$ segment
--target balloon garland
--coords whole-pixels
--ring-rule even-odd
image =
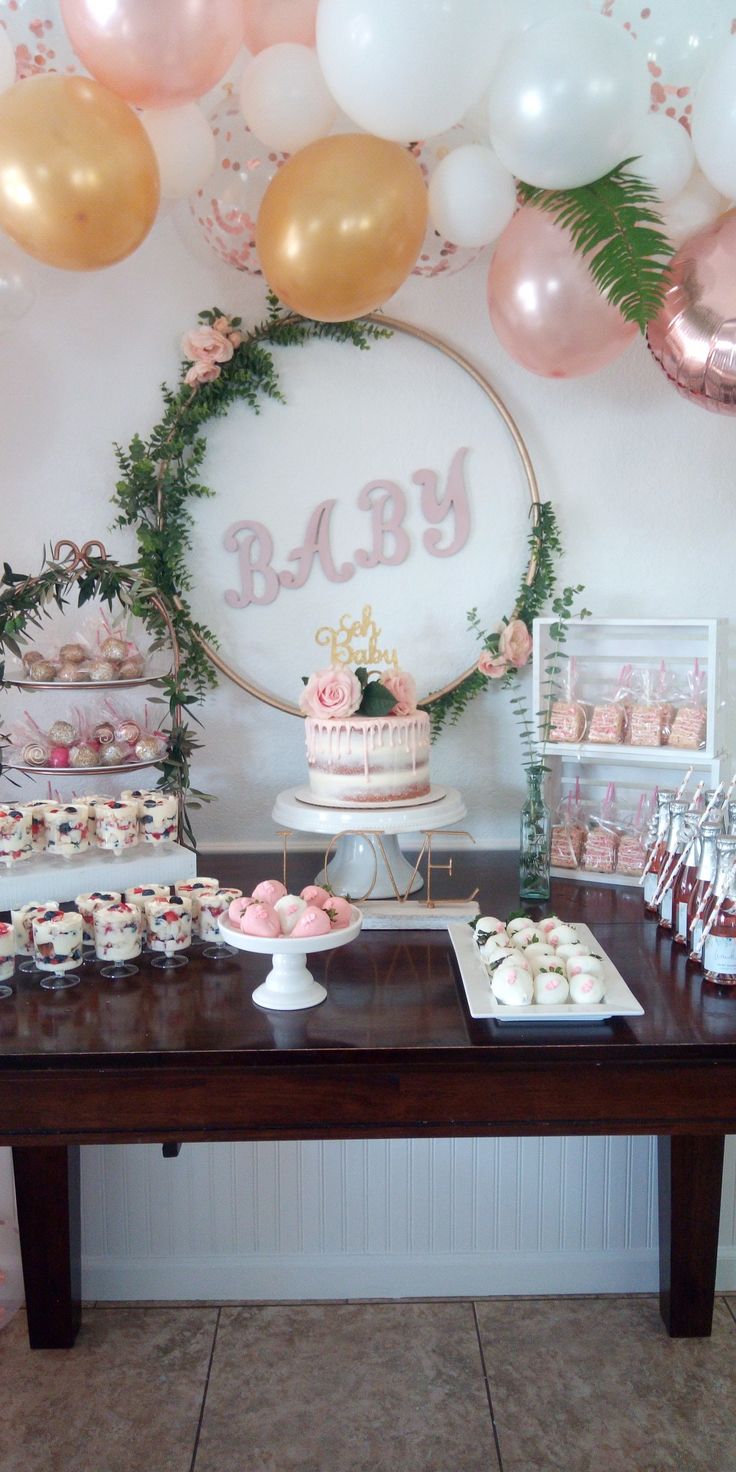
[[[307,320],[287,313],[271,293],[266,320],[246,333],[239,317],[229,317],[217,307],[199,313],[199,327],[183,337],[180,382],[175,390],[164,388],[164,415],[145,441],[137,434],[126,449],[115,447],[120,474],[112,501],[119,511],[115,526],[133,528],[137,537],[139,575],[161,592],[170,608],[180,652],[180,671],[186,692],[184,706],[200,699],[218,682],[210,652],[218,647],[214,632],[195,620],[187,596],[193,584],[190,568],[193,523],[190,502],[214,494],[199,478],[206,447],[205,428],[211,418],[223,416],[236,401],[246,402],[257,412],[261,397],[283,400],[270,347],[300,346],[316,339],[330,339],[364,349],[374,340],[393,335],[378,322],[361,320],[333,323]],[[475,609],[468,617],[471,630],[483,646],[478,661],[458,683],[426,700],[435,736],[447,721],[454,725],[470,701],[493,681],[509,686],[530,657],[532,623],[555,592],[555,559],[562,552],[556,516],[550,503],[535,503],[529,539],[529,564],[520,584],[514,609],[493,632],[485,632]]]
[[[717,220],[736,196],[736,21],[726,0],[565,0],[402,0],[186,0],[69,0],[0,0],[0,225],[26,253],[60,269],[96,270],[123,260],[143,242],[155,221],[159,200],[191,200],[192,232],[232,267],[261,275],[291,309],[313,320],[342,320],[377,310],[411,273],[427,278],[461,269],[488,245],[498,242],[488,281],[489,316],[509,354],[532,371],[555,378],[593,372],[628,348],[632,321],[644,332],[663,304],[670,249]],[[12,327],[34,296],[17,269],[0,260],[0,331]],[[726,318],[736,311],[736,257],[728,240]],[[736,385],[729,365],[720,407],[736,405]],[[199,104],[216,84],[220,94],[215,110]],[[550,212],[557,228],[534,217],[537,209]],[[535,301],[534,317],[519,301]]]

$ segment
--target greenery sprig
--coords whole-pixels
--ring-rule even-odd
[[[547,607],[556,587],[556,560],[563,552],[556,515],[551,502],[543,502],[532,508],[533,521],[528,540],[532,577],[525,574],[521,581],[512,614],[504,618],[498,629],[489,632],[484,629],[477,608],[471,609],[467,616],[469,626],[487,654],[498,657],[503,629],[514,620],[520,620],[531,636],[533,621]],[[455,725],[471,701],[492,683],[499,688],[508,688],[515,684],[516,668],[510,663],[504,674],[493,682],[476,666],[456,687],[425,706],[429,714],[433,741],[446,724]]]
[[[259,414],[263,400],[284,401],[271,348],[301,346],[311,340],[327,339],[348,343],[364,351],[372,340],[391,336],[390,330],[365,321],[325,323],[294,316],[284,310],[275,295],[269,293],[267,318],[248,332],[241,331],[241,318],[227,318],[218,306],[199,313],[199,323],[210,328],[226,322],[234,347],[231,359],[217,364],[219,371],[211,382],[187,383],[191,360],[183,359],[179,385],[174,391],[163,384],[164,414],[145,440],[136,434],[126,449],[115,446],[120,473],[113,498],[118,511],[115,527],[134,527],[138,545],[138,566],[143,577],[170,601],[180,652],[182,671],[192,697],[200,699],[218,682],[216,672],[203,646],[218,647],[214,633],[195,619],[186,596],[192,586],[191,560],[193,529],[191,502],[215,494],[200,478],[207,445],[205,429],[211,420],[225,416],[236,402],[243,401]]]
[[[664,231],[657,194],[653,187],[629,168],[637,160],[629,158],[603,177],[587,185],[567,190],[544,190],[520,181],[518,191],[521,202],[539,207],[552,215],[557,223],[569,230],[575,247],[587,260],[596,284],[627,321],[636,323],[642,332],[661,307],[667,287],[667,263],[675,251]]]

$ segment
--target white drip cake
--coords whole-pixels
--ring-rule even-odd
[[[430,721],[427,713],[416,709],[416,690],[411,676],[398,672],[380,677],[380,691],[371,688],[372,681],[361,686],[352,672],[340,667],[311,676],[301,701],[305,719],[306,749],[310,790],[319,801],[348,807],[374,803],[403,803],[429,794]],[[358,708],[368,690],[368,704],[383,704],[384,710],[362,713]],[[398,695],[391,709],[385,709],[391,703],[387,696]]]

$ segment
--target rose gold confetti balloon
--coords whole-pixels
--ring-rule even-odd
[[[191,214],[202,237],[221,260],[238,270],[260,276],[262,272],[255,244],[256,223],[261,202],[269,184],[288,156],[269,148],[258,140],[246,127],[237,98],[224,98],[209,117],[217,148],[217,162],[214,172],[204,185],[189,198]]]
[[[661,311],[648,328],[649,346],[655,358],[681,394],[693,402],[716,412],[736,413],[736,210],[731,210],[686,242],[674,258],[670,270],[670,284]]]

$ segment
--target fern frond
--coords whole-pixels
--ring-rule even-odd
[[[665,234],[655,190],[628,168],[637,161],[628,158],[608,174],[590,184],[569,190],[546,191],[522,182],[518,185],[520,200],[549,212],[558,223],[570,232],[575,248],[586,258],[597,285],[627,321],[635,322],[642,332],[661,307],[667,287],[667,262],[675,250]]]

